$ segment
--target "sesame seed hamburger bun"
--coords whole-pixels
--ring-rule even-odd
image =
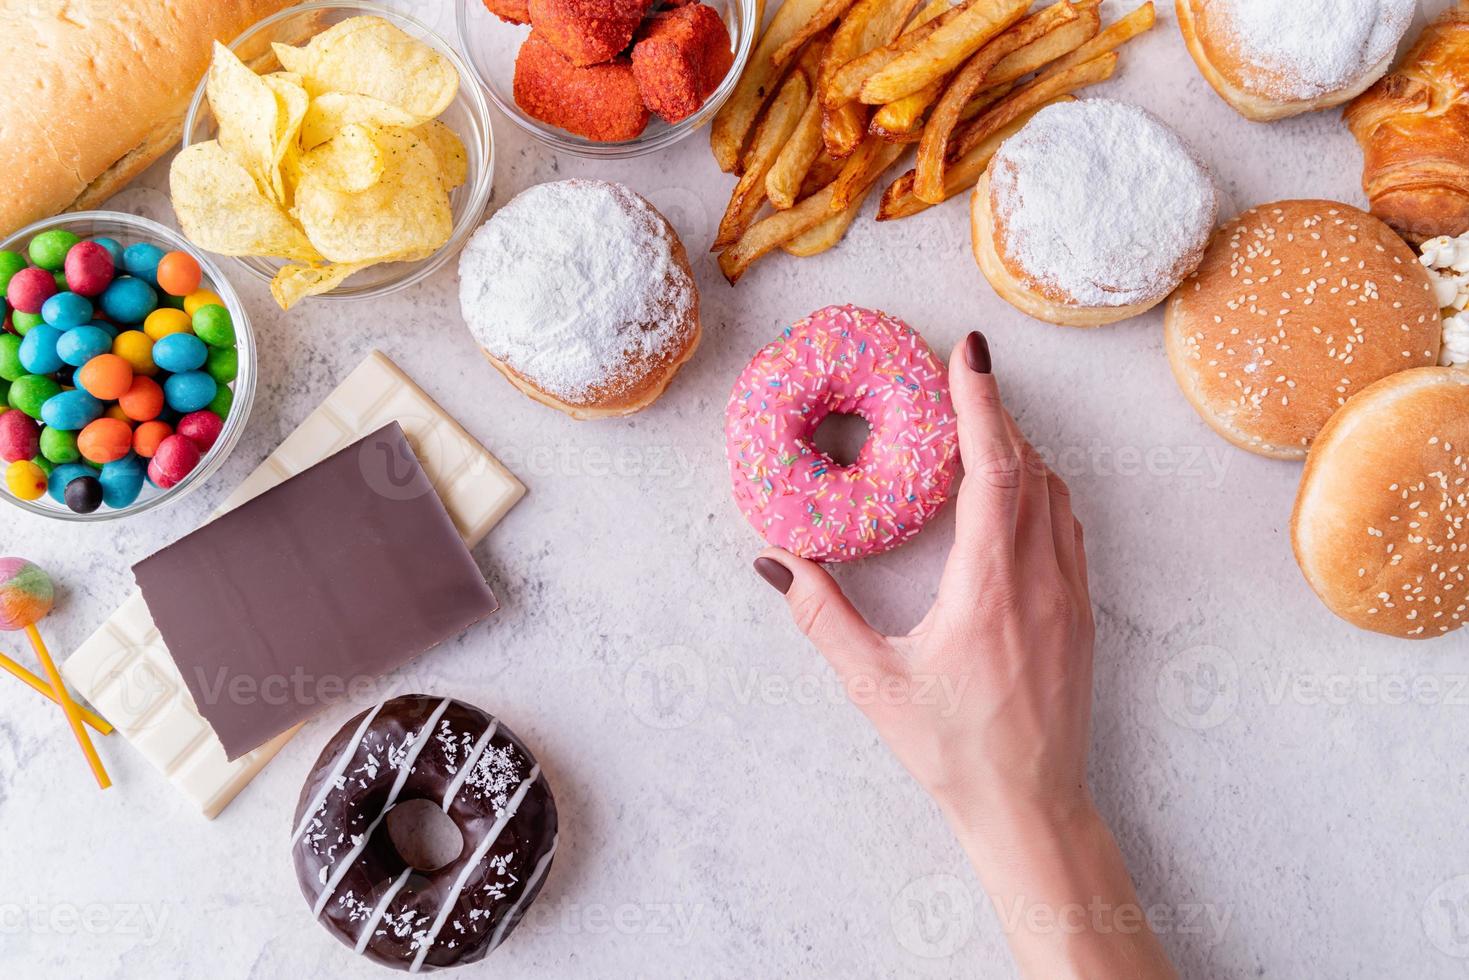
[[[1382,380],[1351,398],[1324,428],[1310,454],[1292,519],[1292,541],[1297,560],[1310,585],[1333,612],[1360,628],[1402,638],[1427,639],[1453,632],[1469,621],[1469,372],[1454,368],[1431,367],[1402,372]]]
[[[1241,0],[1175,0],[1178,22],[1189,51],[1204,78],[1226,102],[1249,121],[1268,122],[1344,104],[1364,92],[1390,69],[1399,43],[1412,22],[1416,0]]]
[[[1382,378],[1404,370],[1436,364],[1442,339],[1440,314],[1430,278],[1410,248],[1381,221],[1351,206],[1329,201],[1307,200],[1268,204],[1240,214],[1216,232],[1197,271],[1181,285],[1168,302],[1165,319],[1166,348],[1179,387],[1207,423],[1228,440],[1253,453],[1283,459],[1302,459],[1328,419],[1353,395]]]

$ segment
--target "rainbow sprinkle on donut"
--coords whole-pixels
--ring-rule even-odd
[[[727,450],[735,500],[754,528],[770,543],[821,563],[854,560],[887,551],[911,539],[947,499],[958,460],[957,428],[944,366],[912,327],[883,313],[848,305],[827,307],[796,323],[756,355],[735,384],[726,413]],[[872,432],[852,466],[841,466],[811,443],[817,426],[831,413],[858,415],[867,421]]]

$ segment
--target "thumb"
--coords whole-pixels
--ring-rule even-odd
[[[873,629],[845,595],[830,574],[818,564],[798,557],[783,549],[773,548],[763,552],[755,562],[755,569],[768,583],[784,594],[795,623],[843,678],[859,675],[882,676],[889,672],[889,649],[886,637]]]

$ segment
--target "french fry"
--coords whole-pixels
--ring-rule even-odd
[[[945,198],[943,173],[950,136],[959,124],[962,111],[979,90],[994,67],[1010,54],[1043,37],[1061,25],[1077,19],[1077,9],[1067,0],[1060,1],[1029,17],[989,42],[972,57],[956,75],[935,108],[924,131],[919,147],[914,192],[918,198],[932,204],[942,203]]]
[[[917,135],[925,114],[934,101],[940,97],[946,84],[947,79],[938,79],[918,92],[883,106],[874,115],[869,127],[869,132],[880,138],[898,141],[906,141],[908,137]]]
[[[778,49],[770,56],[774,67],[781,70],[800,51],[805,44],[825,30],[848,10],[857,0],[826,0],[825,4]]]
[[[771,57],[822,8],[825,0],[785,0],[778,9],[773,20],[760,41],[733,93],[716,115],[711,127],[711,145],[716,162],[723,172],[738,173],[742,151],[762,108],[774,94],[782,73]]]
[[[921,12],[899,37],[850,60],[831,77],[829,86],[823,91],[823,101],[830,109],[856,100],[865,81],[901,55],[923,41],[939,28],[961,14],[964,10],[980,0],[964,0],[952,5],[946,1],[942,3],[932,4]]]
[[[766,195],[773,207],[784,210],[791,207],[799,197],[806,175],[823,149],[821,130],[822,108],[816,91],[820,65],[826,42],[819,39],[809,44],[802,56],[798,68],[805,76],[811,87],[811,94],[804,111],[766,176]],[[829,177],[822,185],[831,182]]]
[[[1099,34],[1046,68],[1041,77],[1061,73],[1114,51],[1122,45],[1153,27],[1157,21],[1153,0],[1147,1],[1127,15],[1110,25]]]
[[[1015,119],[1057,97],[1105,80],[1115,72],[1119,57],[1114,50],[1098,58],[1074,66],[1058,73],[1047,72],[1019,89],[965,126],[956,139],[950,139],[949,152],[954,159],[963,156]]]
[[[871,171],[879,159],[887,155],[897,145],[869,137],[847,158],[844,168],[832,185],[831,211],[840,212],[848,209],[861,191],[876,178],[870,177]]]
[[[1014,82],[1063,58],[1097,35],[1101,28],[1101,16],[1096,4],[1086,6],[1074,3],[1077,9],[1077,19],[1061,26],[1038,40],[1009,55],[998,64],[986,79],[986,87]]]
[[[893,41],[921,0],[859,0],[835,31],[823,57],[820,84],[821,92],[828,91],[835,75],[847,62],[874,48]],[[824,143],[832,156],[845,157],[858,147],[866,135],[867,113],[864,107],[851,102],[834,108],[824,107],[822,126]]]
[[[721,254],[718,261],[724,275],[731,284],[736,283],[755,261],[795,238],[821,225],[833,216],[831,203],[835,186],[833,182],[800,202],[790,209],[776,212],[758,221],[747,230],[738,242]],[[868,172],[871,182],[875,182],[881,175],[902,153],[902,148],[883,143]]]
[[[811,88],[803,72],[793,72],[785,81],[758,128],[746,161],[745,169],[733,193],[711,250],[718,251],[735,242],[755,220],[765,199],[767,174],[795,128],[811,96]]]
[[[810,257],[829,250],[842,240],[858,216],[876,182],[872,182],[863,190],[846,209],[832,216],[814,228],[787,241],[781,248],[788,254],[798,257]]]
[[[807,174],[797,197],[798,201],[810,196],[836,180],[845,166],[845,161],[832,156],[823,149]]]
[[[1049,105],[1075,101],[1075,97],[1067,95],[1058,97],[1024,114],[947,166],[944,173],[945,200],[949,199],[972,189],[1003,142],[1022,129],[1033,115]],[[916,171],[910,170],[897,179],[885,191],[875,220],[890,221],[910,217],[926,210],[933,205],[918,198],[913,192]]]
[[[934,80],[951,73],[982,47],[1024,17],[1031,0],[979,0],[864,82],[859,95],[860,101],[867,104],[887,104],[919,91]]]

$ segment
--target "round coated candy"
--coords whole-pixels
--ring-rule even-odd
[[[165,396],[162,388],[150,378],[143,376],[134,376],[128,390],[118,397],[119,406],[133,421],[144,422],[156,419],[165,406]]]
[[[142,422],[133,433],[133,450],[139,456],[145,458],[152,458],[161,442],[174,433],[170,424],[157,420]]]
[[[10,382],[6,380],[0,379],[0,411],[10,407],[8,400],[8,395],[10,387]]]
[[[46,300],[59,291],[53,275],[41,268],[29,267],[16,272],[10,279],[6,291],[6,300],[13,309],[26,313],[39,314]]]
[[[89,474],[72,480],[64,487],[64,501],[67,507],[75,513],[86,514],[95,512],[103,503],[103,487],[97,476]]]
[[[20,362],[27,372],[33,374],[50,374],[59,370],[64,363],[58,352],[58,343],[62,335],[61,331],[48,324],[42,324],[33,328],[23,339],[19,352]]]
[[[213,347],[231,347],[235,345],[236,337],[231,316],[225,307],[218,305],[208,305],[200,308],[193,314],[192,323],[194,333],[203,341]]]
[[[195,371],[203,367],[207,359],[209,349],[202,340],[190,333],[173,333],[156,340],[152,353],[156,366],[163,370],[176,374]]]
[[[112,260],[115,268],[121,268],[124,249],[116,239],[104,236],[98,236],[89,240],[105,248]]]
[[[7,463],[33,459],[40,451],[40,429],[35,420],[22,411],[11,408],[0,415],[0,458]]]
[[[126,422],[102,416],[83,428],[77,438],[78,448],[85,459],[94,463],[105,464],[121,459],[131,451],[133,435],[132,427]]]
[[[65,259],[64,270],[69,290],[86,298],[100,295],[115,277],[115,265],[111,255],[104,246],[94,241],[83,241],[72,247]]]
[[[42,419],[44,404],[62,391],[61,386],[52,378],[42,375],[31,375],[27,374],[17,379],[12,385],[7,399],[11,405],[37,420]]]
[[[26,258],[15,251],[0,251],[0,294],[4,294],[10,279],[14,274],[27,267]]]
[[[94,320],[89,326],[99,329],[105,332],[110,339],[114,340],[121,331],[115,326],[103,320]]]
[[[31,461],[36,465],[47,475],[48,479],[57,464],[54,463],[42,456],[38,456]]]
[[[45,494],[47,486],[47,477],[43,470],[35,463],[29,460],[20,460],[12,463],[6,468],[5,475],[6,486],[10,493],[19,499],[29,501],[38,499]]]
[[[29,247],[29,257],[34,264],[47,271],[54,271],[62,269],[69,250],[78,243],[79,237],[72,232],[61,229],[53,229],[37,235],[31,241]]]
[[[179,420],[176,430],[178,434],[190,439],[200,450],[202,454],[207,454],[217,441],[223,429],[223,419],[208,410],[200,410],[186,415]]]
[[[112,336],[100,326],[90,324],[67,330],[56,343],[57,354],[64,363],[76,367],[81,367],[94,358],[111,350]]]
[[[145,464],[135,455],[130,453],[118,460],[105,464],[98,478],[102,488],[103,502],[109,507],[115,509],[123,509],[135,502],[141,491],[144,481],[146,470]]]
[[[208,406],[209,410],[222,418],[228,418],[234,399],[233,389],[224,385],[219,385],[215,397]]]
[[[112,353],[127,361],[135,373],[149,375],[156,373],[157,369],[152,357],[153,341],[144,332],[134,330],[120,333],[113,342]]]
[[[72,463],[55,466],[48,478],[48,494],[59,503],[65,503],[65,491],[67,484],[78,478],[94,476],[96,471],[83,463]]]
[[[96,356],[89,360],[78,372],[76,380],[81,388],[94,397],[105,401],[122,399],[133,385],[135,376],[131,364],[121,356],[109,353]]]
[[[169,335],[179,333],[190,333],[192,329],[191,317],[182,310],[165,307],[151,312],[144,321],[143,330],[155,342]]]
[[[44,322],[44,318],[38,313],[32,314],[19,311],[11,311],[11,322],[16,334],[23,336],[36,326]]]
[[[218,348],[210,347],[204,370],[221,385],[232,383],[238,377],[238,353],[235,347]]]
[[[129,417],[119,404],[114,403],[107,408],[104,412],[103,417],[115,419],[131,424],[133,420]]]
[[[144,280],[130,276],[124,276],[113,281],[100,296],[101,307],[109,319],[117,323],[132,324],[141,323],[157,306],[157,297],[152,287]]]
[[[48,575],[34,563],[18,558],[0,558],[0,631],[13,631],[22,630],[37,623],[49,613],[54,603],[54,587]]]
[[[77,462],[81,459],[76,433],[68,430],[47,427],[41,430],[39,443],[41,456],[53,463],[59,464]]]
[[[146,242],[138,242],[127,247],[123,253],[123,267],[129,275],[141,278],[152,284],[156,283],[157,268],[164,255],[163,250],[154,244]]]
[[[187,413],[208,407],[213,400],[219,387],[212,377],[205,373],[196,370],[170,375],[163,384],[166,401],[169,407],[180,413]]]
[[[22,365],[19,354],[23,338],[13,334],[0,334],[0,379],[12,382],[27,373]]]
[[[73,431],[79,431],[95,420],[101,417],[105,407],[102,401],[80,388],[61,392],[46,400],[41,409],[41,421],[48,426]]]
[[[202,271],[198,262],[189,254],[179,251],[166,253],[159,261],[156,268],[156,280],[163,291],[173,296],[185,297],[198,290],[202,279]]]
[[[185,297],[183,309],[192,317],[200,308],[210,305],[218,305],[223,307],[223,300],[213,291],[206,289],[200,289]]]
[[[42,307],[41,314],[45,322],[64,331],[91,322],[94,312],[92,304],[87,298],[70,291],[57,293],[46,300]]]
[[[186,437],[175,434],[164,439],[159,445],[148,467],[148,478],[161,489],[168,489],[176,485],[188,475],[198,464],[201,458],[201,454],[197,446]]]

